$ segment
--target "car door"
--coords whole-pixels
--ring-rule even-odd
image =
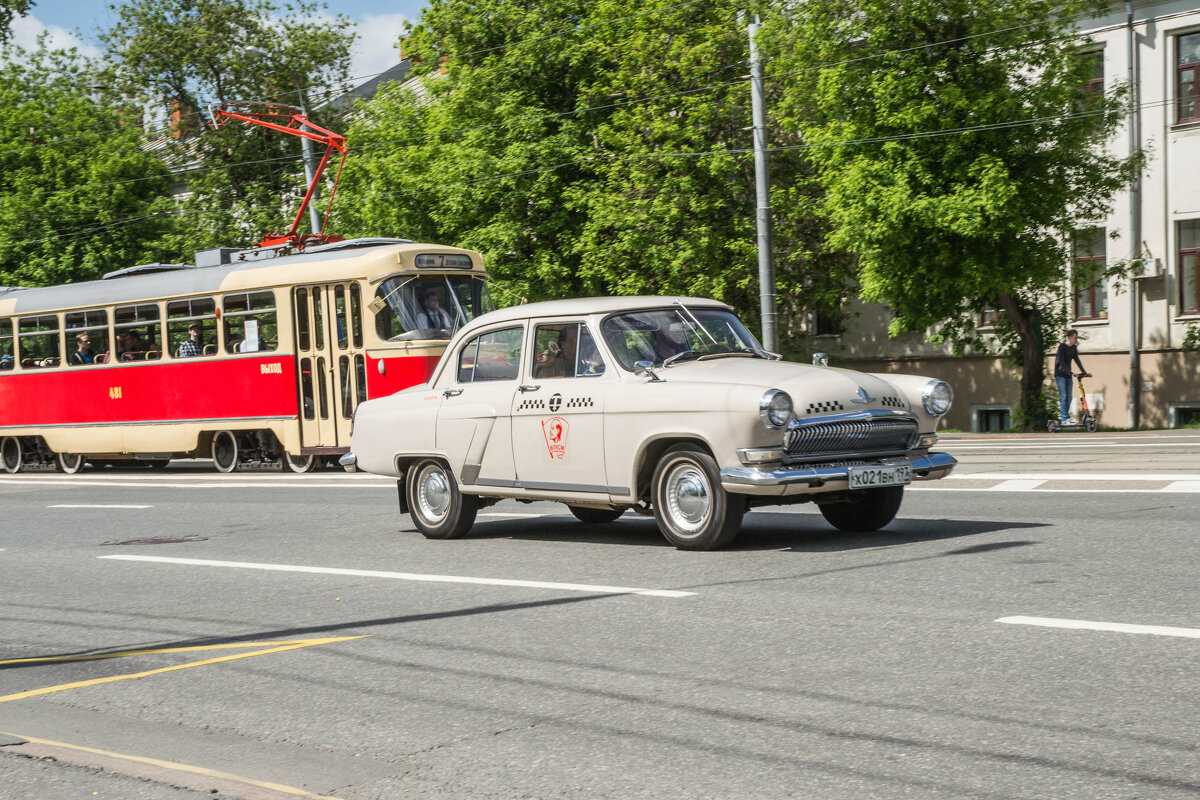
[[[614,372],[604,361],[595,345],[593,334],[584,321],[543,320],[531,322],[530,349],[524,360],[523,379],[514,398],[512,410],[513,451],[518,485],[527,489],[602,495],[627,493],[612,490],[607,482],[604,452],[605,415],[606,398],[618,386]]]
[[[455,361],[446,368],[454,373],[439,382],[438,388],[442,395],[436,426],[436,447],[444,454],[463,485],[512,487],[515,481],[510,412],[517,389],[525,325],[517,324],[483,332],[464,343],[455,354]]]

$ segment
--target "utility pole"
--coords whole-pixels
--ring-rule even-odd
[[[1130,340],[1129,355],[1130,363],[1129,368],[1128,427],[1132,429],[1138,427],[1140,414],[1140,394],[1141,386],[1139,348],[1140,342],[1140,287],[1132,271],[1129,278],[1130,309],[1129,332]],[[1137,152],[1139,136],[1137,125],[1137,96],[1135,31],[1132,3],[1126,0],[1125,5],[1127,20],[1127,63],[1128,101],[1127,120],[1130,158]],[[1130,221],[1129,225],[1131,271],[1141,256],[1141,216],[1140,175],[1135,175],[1130,178],[1129,193]]]
[[[778,352],[772,234],[772,221],[769,194],[770,188],[762,65],[756,42],[756,36],[760,26],[759,16],[754,15],[748,27],[752,97],[752,105],[756,198],[756,215],[762,332],[762,345],[770,352]]]
[[[322,232],[323,222],[316,205],[319,195],[319,188],[313,184],[314,170],[314,154],[312,148],[312,142],[306,138],[301,138],[302,154],[307,185],[313,188],[308,211],[309,211],[311,231],[314,235]],[[300,94],[298,101],[302,116],[307,119],[307,111],[304,105],[302,93]],[[312,130],[306,125],[301,127],[302,131],[310,132]]]

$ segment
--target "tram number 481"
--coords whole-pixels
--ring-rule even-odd
[[[118,386],[114,386],[109,388],[109,395],[110,399],[122,399],[122,387]]]

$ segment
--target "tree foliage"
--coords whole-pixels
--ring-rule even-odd
[[[141,150],[141,132],[128,109],[103,101],[92,88],[95,79],[87,64],[73,51],[48,51],[44,39],[32,53],[6,47],[0,67],[0,285],[42,285],[97,278],[106,271],[159,259],[163,253],[163,237],[172,224],[168,171],[158,158]]]
[[[132,0],[110,7],[117,21],[101,38],[108,54],[107,82],[125,98],[165,113],[152,121],[167,161],[188,185],[175,246],[182,253],[211,246],[254,243],[264,233],[288,228],[305,188],[298,139],[264,129],[230,125],[215,131],[208,127],[209,105],[253,100],[307,109],[315,123],[327,124],[329,115],[318,106],[345,88],[352,39],[348,19],[321,17],[322,5],[303,1],[276,5],[266,0]]]
[[[774,25],[775,72],[792,76],[780,110],[786,124],[801,133],[826,195],[824,209],[832,226],[831,246],[857,255],[862,298],[888,305],[894,314],[892,333],[938,330],[938,336],[960,345],[979,340],[973,334],[980,311],[1002,309],[1012,356],[1022,364],[1022,408],[1034,415],[1043,378],[1043,350],[1038,323],[1058,327],[1063,302],[1059,288],[1069,277],[1071,231],[1105,217],[1113,194],[1125,185],[1141,160],[1115,158],[1104,149],[1121,119],[1123,92],[1085,92],[1093,63],[1080,48],[1071,20],[1091,6],[1082,2],[1046,3],[1041,0],[864,0],[851,14],[839,0],[810,0]]]
[[[694,3],[649,10],[626,0],[605,0],[584,6],[553,0],[524,4],[434,0],[404,47],[424,76],[421,93],[393,87],[363,106],[350,135],[354,156],[345,181],[353,233],[393,231],[404,236],[460,243],[484,250],[494,275],[525,298],[538,299],[579,294],[680,293],[721,297],[755,316],[757,287],[749,86],[743,79],[748,40],[732,9]],[[777,185],[777,248],[781,265],[779,286],[790,298],[836,282],[830,269],[819,280],[801,280],[800,262],[811,257],[821,238],[813,216],[812,187],[796,157],[782,154],[775,169],[788,177]]]
[[[31,0],[0,0],[0,44],[7,42],[11,35],[11,25],[14,17],[25,15],[30,11],[34,4]]]

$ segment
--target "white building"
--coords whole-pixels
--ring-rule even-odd
[[[1089,405],[1102,426],[1127,427],[1133,414],[1141,426],[1174,427],[1200,419],[1200,353],[1186,353],[1180,348],[1190,323],[1200,324],[1200,9],[1195,1],[1132,2],[1132,25],[1123,2],[1113,4],[1111,13],[1082,25],[1084,37],[1097,54],[1096,80],[1110,86],[1134,76],[1136,116],[1132,142],[1148,152],[1148,166],[1135,191],[1117,195],[1108,219],[1098,220],[1077,233],[1076,283],[1062,288],[1081,336],[1080,357],[1094,377],[1086,382]],[[881,371],[921,372],[951,381],[957,400],[946,425],[966,430],[986,431],[1006,428],[1019,394],[1019,374],[992,356],[950,357],[947,349],[925,343],[920,335],[887,338],[888,312],[880,307],[858,306],[841,334],[815,337],[813,349],[828,351],[838,365]],[[1139,256],[1146,259],[1145,275],[1116,285],[1088,281],[1085,274],[1107,262]],[[1122,156],[1129,152],[1131,141],[1127,127],[1116,135],[1110,145]],[[1051,376],[1056,341],[1047,341],[1047,376]],[[1130,410],[1132,381],[1137,408]]]

